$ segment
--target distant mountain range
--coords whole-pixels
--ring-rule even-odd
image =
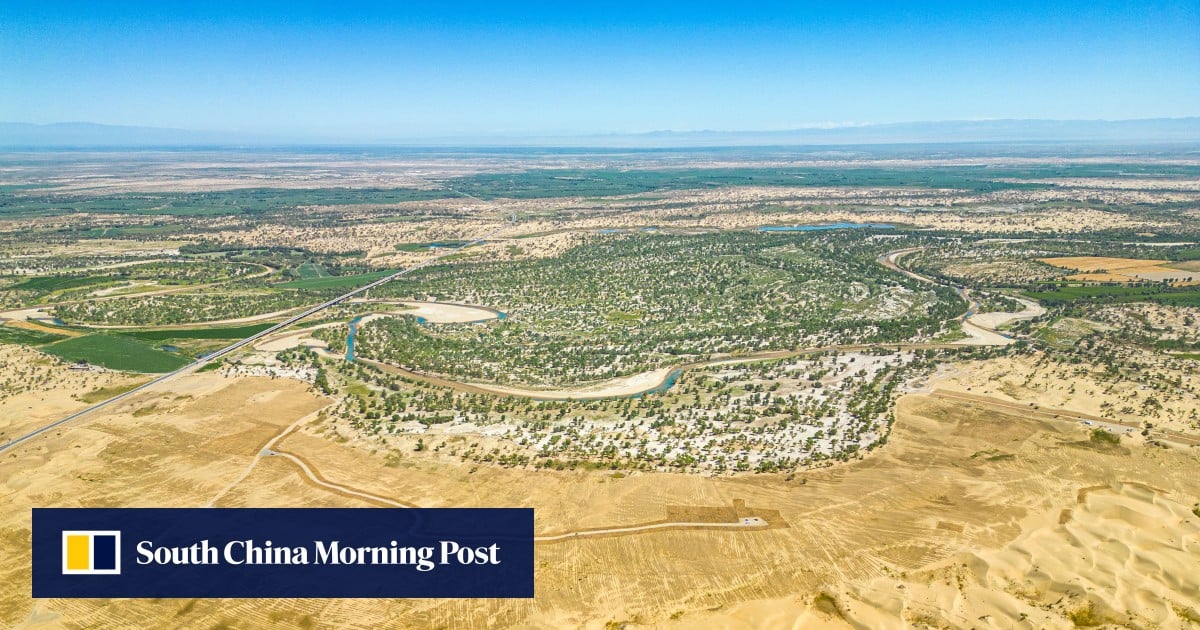
[[[602,134],[567,136],[492,136],[417,138],[307,137],[231,132],[219,132],[150,127],[106,125],[82,122],[44,124],[0,123],[0,148],[95,148],[326,145],[618,147],[638,148],[939,143],[1068,143],[1081,144],[1200,143],[1200,117],[1106,121],[1102,120],[995,120],[920,122],[807,128],[773,131],[660,131],[632,134]]]

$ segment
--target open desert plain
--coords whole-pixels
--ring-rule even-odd
[[[727,628],[1184,628],[1200,626],[1200,168],[1188,151],[931,152],[915,146],[901,153],[715,150],[661,153],[366,150],[6,153],[0,160],[0,626],[30,628],[154,627]],[[31,509],[37,507],[534,507],[536,597],[526,599],[31,599]]]

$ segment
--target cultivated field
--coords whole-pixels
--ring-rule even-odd
[[[1168,282],[1174,284],[1200,284],[1200,279],[1194,271],[1183,268],[1174,268],[1169,260],[1147,260],[1099,257],[1067,257],[1065,258],[1048,258],[1040,260],[1051,265],[1081,272],[1066,277],[1065,279],[1092,282],[1135,282],[1139,281]]]

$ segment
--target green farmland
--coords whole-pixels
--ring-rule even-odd
[[[295,271],[301,280],[306,280],[318,278],[326,278],[331,276],[324,266],[317,263],[307,262],[298,266]]]
[[[189,363],[187,358],[164,351],[141,341],[122,336],[103,334],[94,334],[69,339],[42,347],[41,350],[70,362],[85,362],[116,370],[149,373],[160,373],[172,371]]]
[[[231,191],[132,193],[99,196],[79,194],[47,194],[36,190],[0,192],[0,216],[12,217],[51,216],[76,213],[166,215],[189,217],[232,215],[254,216],[291,211],[298,207],[316,205],[326,206],[364,204],[397,203],[443,198],[454,195],[445,191],[397,188],[393,189],[353,189],[339,188],[317,189],[282,189],[262,188]]]
[[[280,288],[313,290],[351,288],[365,284],[383,278],[395,272],[391,270],[384,270],[366,273],[344,276],[318,277],[281,283],[274,286]]]
[[[91,285],[107,283],[115,281],[112,277],[103,275],[91,276],[77,276],[56,275],[52,276],[43,276],[30,278],[6,288],[10,290],[27,290],[49,292],[82,287]]]
[[[48,332],[38,331],[8,326],[0,326],[0,344],[39,345],[51,343],[65,339],[66,336]]]
[[[1156,286],[1064,286],[1044,291],[1029,291],[1025,293],[1028,297],[1041,301],[1050,306],[1079,302],[1103,303],[1155,302],[1161,304],[1180,306],[1200,306],[1200,287],[1168,288]]]
[[[206,327],[161,329],[151,330],[122,331],[116,334],[145,341],[161,341],[185,339],[212,339],[229,340],[242,339],[272,327],[276,324],[271,322],[232,327]]]

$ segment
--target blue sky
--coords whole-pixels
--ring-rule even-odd
[[[1200,2],[980,2],[602,3],[262,3],[168,2],[70,3],[7,1],[0,3],[0,121],[41,122],[71,121],[350,138],[606,133],[660,130],[768,130],[818,125],[989,118],[1117,119],[1200,115]]]

